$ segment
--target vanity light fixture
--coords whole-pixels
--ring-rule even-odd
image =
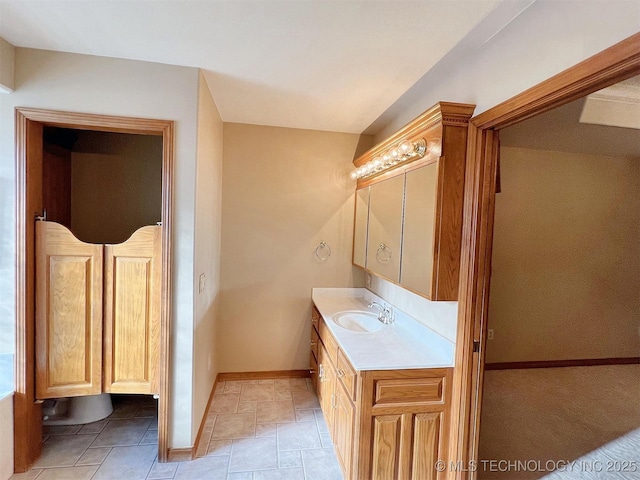
[[[351,179],[357,179],[367,177],[381,172],[409,159],[416,157],[421,158],[427,153],[427,143],[424,138],[414,142],[408,141],[402,141],[399,145],[390,148],[387,152],[380,156],[373,159],[355,170],[351,174]]]

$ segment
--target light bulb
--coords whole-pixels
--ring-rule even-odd
[[[390,164],[392,159],[391,158],[389,154],[384,154],[382,158],[382,161],[384,165],[388,165]]]
[[[409,141],[405,141],[400,144],[399,147],[400,152],[404,155],[407,155],[413,153],[414,149],[414,148],[413,144]]]
[[[382,163],[379,157],[375,157],[377,158],[374,158],[373,163],[374,166],[377,170],[382,164]]]
[[[358,177],[357,172],[358,171],[355,171],[351,172],[350,176],[352,179],[356,179]]]
[[[398,157],[399,157],[400,153],[399,153],[398,149],[395,148],[390,151],[390,153],[391,157],[395,159]]]
[[[364,175],[365,171],[363,167],[361,167],[356,170],[356,173],[359,178],[360,177]]]

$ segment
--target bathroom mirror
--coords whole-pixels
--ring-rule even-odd
[[[400,279],[400,253],[402,230],[402,215],[404,191],[404,174],[374,184],[370,187],[369,200],[369,214],[366,259],[366,268],[371,271],[394,282],[398,283]]]
[[[434,253],[436,195],[438,174],[438,163],[435,162],[406,173],[405,192],[404,223],[402,245],[401,276],[400,283],[411,290],[427,297],[431,295],[432,284]]]
[[[356,191],[355,200],[354,236],[353,253],[353,263],[365,269],[366,265],[367,240],[369,205],[369,193],[370,187],[366,187]]]

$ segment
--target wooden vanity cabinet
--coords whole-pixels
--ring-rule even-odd
[[[332,415],[325,415],[325,421],[331,433],[333,425],[333,411],[335,403],[335,391],[336,377],[335,368],[324,345],[321,345],[319,350],[318,369],[318,387],[317,391],[320,404],[323,412],[330,412]]]
[[[447,474],[435,471],[435,463],[439,460],[447,461],[446,443],[449,430],[449,401],[451,393],[452,368],[357,371],[350,363],[314,305],[318,328],[312,326],[312,338],[318,337],[317,354],[311,353],[312,375],[320,403],[345,480],[377,479],[382,480],[443,480]]]
[[[342,468],[345,479],[352,479],[352,461],[354,448],[354,436],[356,412],[355,404],[352,402],[341,381],[336,381],[334,396],[335,400],[333,414],[333,423],[332,438],[338,458]]]

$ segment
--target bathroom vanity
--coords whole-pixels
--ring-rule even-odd
[[[324,416],[346,479],[401,479],[428,480],[444,478],[447,472],[438,472],[435,462],[447,460],[454,350],[454,344],[420,322],[397,310],[366,289],[314,289],[311,337],[311,370]],[[370,274],[384,279],[433,302],[457,300],[462,232],[463,199],[468,123],[475,105],[439,102],[407,125],[354,160],[355,170],[350,174],[356,181],[354,224],[353,263]],[[425,309],[432,314],[436,308],[430,303]]]
[[[345,479],[404,479],[425,480],[441,478],[434,465],[439,460],[447,461],[446,450],[449,427],[448,413],[450,400],[454,344],[419,322],[398,311],[394,311],[395,322],[385,325],[378,321],[378,313],[367,306],[373,301],[383,303],[382,299],[364,289],[314,289],[311,337],[311,371],[322,409]]]

